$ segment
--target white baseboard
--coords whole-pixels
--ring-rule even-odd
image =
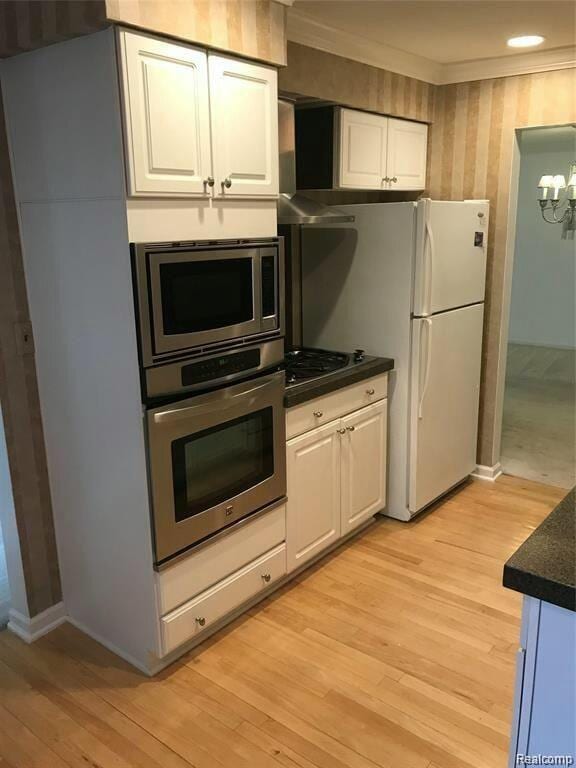
[[[478,479],[494,482],[502,473],[502,468],[500,462],[498,462],[492,466],[478,465],[475,472],[471,473],[471,476]]]
[[[9,611],[8,629],[18,636],[26,643],[31,643],[38,639],[66,621],[66,612],[63,602],[59,602],[53,606],[34,617],[30,618],[13,609]]]

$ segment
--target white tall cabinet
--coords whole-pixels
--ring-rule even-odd
[[[184,44],[178,44],[122,29],[119,36],[123,90],[123,112],[127,161],[128,193],[134,197],[276,197],[278,193],[277,76],[274,68],[212,53]]]

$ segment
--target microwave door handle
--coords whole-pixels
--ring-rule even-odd
[[[227,410],[237,406],[237,398],[241,397],[243,398],[250,397],[246,401],[246,406],[255,404],[259,397],[259,391],[269,386],[270,382],[269,380],[258,385],[245,388],[235,393],[230,397],[215,396],[210,400],[206,402],[194,405],[162,411],[153,415],[153,419],[155,424],[163,424],[176,422],[196,414]]]
[[[253,261],[253,313],[254,319],[258,324],[260,329],[262,326],[263,315],[262,306],[262,255],[261,250],[259,250]]]

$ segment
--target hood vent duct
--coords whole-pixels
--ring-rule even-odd
[[[355,217],[336,208],[329,207],[315,201],[296,191],[295,133],[294,110],[294,103],[281,98],[278,103],[280,195],[278,201],[278,225],[310,224],[314,225],[344,223],[353,222]]]

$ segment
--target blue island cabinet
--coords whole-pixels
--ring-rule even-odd
[[[576,612],[526,595],[523,606],[521,644],[517,658],[514,712],[510,748],[509,768],[525,765],[576,765]],[[548,760],[554,756],[556,761]]]

